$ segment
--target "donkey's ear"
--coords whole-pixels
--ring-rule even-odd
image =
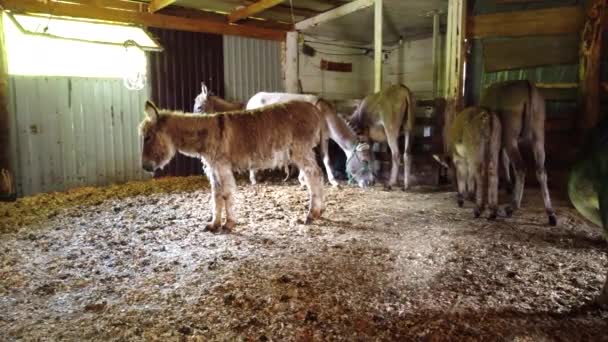
[[[159,120],[158,119],[159,116],[158,109],[150,100],[146,101],[144,110],[148,117],[153,121]]]
[[[206,86],[204,82],[201,82],[201,93],[203,94],[207,94],[208,92],[207,86]]]

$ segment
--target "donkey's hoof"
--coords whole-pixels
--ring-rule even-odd
[[[556,226],[557,224],[557,219],[555,214],[553,213],[552,213],[548,215],[548,219],[550,227],[551,226]]]
[[[481,215],[481,209],[479,207],[475,207],[473,211],[474,215],[475,218],[479,218]]]
[[[227,232],[231,232],[236,225],[237,224],[236,221],[232,220],[227,220],[225,224],[222,226],[222,230],[226,231]]]
[[[492,210],[489,216],[488,215],[488,220],[493,221],[497,219],[497,214],[496,210]]]
[[[392,186],[390,185],[385,185],[384,188],[385,191],[392,191]]]
[[[506,206],[504,210],[505,210],[505,215],[508,217],[512,217],[513,213],[514,212],[512,207],[510,206]]]
[[[204,231],[215,232],[217,232],[221,225],[213,223],[209,223],[205,225]]]

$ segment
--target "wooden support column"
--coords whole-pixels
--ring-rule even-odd
[[[299,35],[297,31],[292,31],[287,33],[285,46],[286,46],[285,74],[285,89],[287,93],[300,93],[299,84],[299,62],[298,39]]]
[[[586,12],[585,23],[581,34],[579,72],[579,108],[581,115],[577,127],[582,133],[594,127],[600,121],[600,64],[602,39],[607,5],[605,0],[591,0]]]
[[[433,14],[433,34],[432,49],[433,79],[433,98],[439,98],[439,73],[440,69],[439,65],[440,57],[440,12],[434,10]]]
[[[383,11],[382,13],[383,5],[383,0],[375,0],[374,15],[374,92],[379,92],[382,87],[382,63],[383,57],[382,53],[383,41]]]
[[[446,107],[443,133],[445,139],[448,128],[452,121],[454,115],[463,108],[463,100],[466,48],[465,44],[467,16],[467,0],[449,0],[447,22],[446,53],[446,64],[444,88],[444,93],[447,102]]]
[[[14,185],[13,176],[11,165],[11,161],[10,125],[10,118],[8,105],[9,101],[8,76],[8,66],[4,36],[3,11],[0,11],[0,200],[15,200],[16,192]]]

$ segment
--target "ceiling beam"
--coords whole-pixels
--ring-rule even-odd
[[[250,5],[236,9],[228,15],[228,22],[233,23],[245,18],[250,17],[267,9],[275,6],[283,2],[285,0],[260,0]]]
[[[176,2],[176,0],[151,0],[148,7],[148,12],[152,13],[156,12]]]
[[[56,16],[66,16],[136,24],[146,26],[178,30],[240,36],[270,40],[285,41],[286,31],[258,27],[247,25],[241,25],[187,18],[143,12],[135,12],[102,8],[92,6],[68,4],[56,2],[49,4],[44,4],[34,0],[0,0],[0,4],[4,9],[24,13],[49,13]]]
[[[361,9],[366,8],[374,4],[374,0],[356,0],[346,4],[311,18],[296,23],[296,30],[304,30],[309,28],[314,27],[324,22],[338,18],[356,11]]]

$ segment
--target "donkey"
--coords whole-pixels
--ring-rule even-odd
[[[404,147],[404,181],[403,190],[407,190],[409,186],[409,180],[411,161],[410,153],[411,135],[415,122],[414,103],[413,97],[409,89],[403,85],[393,85],[377,93],[366,96],[355,110],[351,118],[350,123],[357,133],[366,135],[370,140],[378,142],[387,142],[391,151],[392,163],[390,177],[385,186],[385,190],[391,190],[397,179],[397,175],[400,159],[399,155],[398,140],[400,133],[403,132],[405,140]]]
[[[525,143],[531,145],[536,164],[536,175],[541,187],[541,191],[549,223],[552,227],[558,223],[551,201],[547,184],[547,174],[545,168],[545,150],[544,146],[545,134],[545,100],[536,87],[530,82],[526,80],[517,80],[497,83],[490,86],[486,91],[480,102],[480,106],[488,108],[499,116],[502,126],[502,156],[506,179],[510,184],[510,174],[509,165],[512,164],[515,172],[515,183],[511,207],[506,208],[507,216],[511,215],[513,211],[520,208],[523,194],[525,178],[525,166],[519,150],[519,143]]]
[[[251,109],[260,108],[269,104],[284,103],[295,100],[308,102],[315,105],[320,111],[328,128],[328,137],[335,141],[345,153],[347,158],[346,168],[348,176],[363,188],[368,187],[374,183],[374,176],[371,167],[371,150],[369,144],[365,143],[359,141],[355,133],[346,123],[343,119],[338,116],[334,107],[330,103],[325,100],[313,95],[259,92],[252,97],[247,103],[246,108]],[[339,184],[334,177],[328,152],[328,140],[321,141],[321,152],[323,157],[323,161],[329,181],[332,186],[338,186]],[[250,178],[255,179],[255,170],[250,170]],[[301,171],[298,178],[303,185],[303,175]]]
[[[250,111],[237,111],[199,116],[160,110],[149,100],[145,105],[146,117],[139,126],[140,134],[143,138],[142,165],[144,170],[151,172],[166,165],[177,152],[193,157],[201,157],[211,184],[213,202],[212,209],[212,222],[206,225],[206,230],[217,231],[220,227],[229,231],[233,229],[237,223],[234,207],[236,186],[233,171],[253,168],[271,168],[290,162],[298,166],[303,172],[310,199],[309,209],[306,219],[307,224],[319,218],[324,209],[321,173],[315,159],[313,148],[325,137],[326,127],[317,108],[307,102],[293,102]],[[224,207],[226,211],[226,223],[221,226],[221,216]]]
[[[201,92],[195,99],[193,113],[199,114],[223,112],[245,109],[245,105],[239,102],[230,102],[212,94],[208,90],[203,81],[201,84]],[[290,177],[289,165],[285,165],[285,170],[286,176],[285,181]],[[250,173],[250,179],[252,184],[256,185],[255,174],[252,178]]]
[[[209,92],[204,82],[201,82],[201,92],[195,99],[193,113],[211,113],[231,111],[244,109],[245,105],[241,103],[235,103],[229,102]]]
[[[447,169],[452,162],[455,167],[458,191],[457,200],[459,206],[463,207],[465,191],[471,192],[476,188],[474,215],[477,219],[484,210],[484,197],[486,192],[490,213],[488,219],[493,220],[497,218],[498,202],[498,168],[501,143],[501,124],[497,115],[481,107],[468,107],[455,116],[448,129],[446,138],[448,151],[443,161],[437,155],[433,156]]]
[[[585,155],[575,165],[570,172],[568,184],[568,191],[569,197],[574,206],[583,216],[597,225],[603,227],[604,235],[608,240],[608,118],[604,118],[595,129],[590,132],[588,141],[581,150]],[[597,300],[599,304],[608,308],[608,274],[602,291]]]

